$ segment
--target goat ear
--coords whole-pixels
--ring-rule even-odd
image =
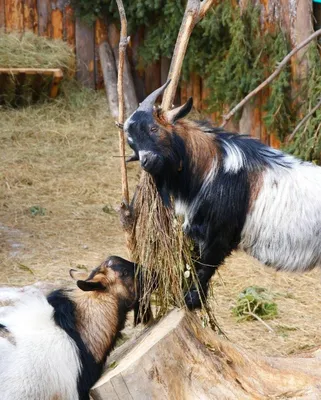
[[[78,280],[77,283],[77,285],[81,290],[86,291],[93,291],[102,290],[106,290],[106,287],[100,282],[94,282],[90,281]]]
[[[183,105],[172,110],[166,112],[165,115],[166,118],[169,123],[175,124],[176,121],[186,116],[191,110],[193,106],[193,99],[194,98],[190,97],[187,102]]]
[[[86,280],[88,277],[88,273],[79,271],[74,269],[70,269],[69,273],[72,279],[75,280]]]

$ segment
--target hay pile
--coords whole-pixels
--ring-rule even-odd
[[[60,40],[38,36],[31,32],[25,32],[24,34],[12,33],[7,34],[2,32],[0,34],[0,68],[62,68],[67,75],[72,76],[75,71],[75,57],[72,49],[67,43]]]
[[[71,79],[75,73],[75,56],[72,49],[63,41],[38,36],[29,31],[23,34],[13,33],[6,34],[0,32],[0,68],[59,68],[63,70],[65,78]],[[52,81],[52,76],[42,75],[22,75],[0,74],[0,105],[13,107],[26,106],[36,102],[45,100],[48,96]]]

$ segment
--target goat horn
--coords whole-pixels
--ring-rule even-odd
[[[139,106],[137,110],[138,111],[152,112],[154,104],[158,97],[158,96],[162,94],[169,84],[170,84],[171,80],[168,80],[164,85],[154,91],[147,97],[145,99]]]

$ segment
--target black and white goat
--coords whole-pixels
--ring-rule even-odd
[[[306,271],[321,264],[321,168],[308,162],[303,162],[280,151],[271,148],[250,137],[226,132],[219,128],[215,128],[207,122],[190,121],[182,118],[188,114],[192,107],[192,99],[182,106],[166,112],[152,109],[155,102],[169,82],[148,96],[135,112],[125,122],[124,127],[130,147],[134,150],[134,154],[128,161],[140,160],[141,167],[153,176],[159,192],[166,204],[172,196],[176,212],[185,216],[184,230],[198,245],[200,253],[200,261],[197,265],[198,275],[203,293],[205,298],[208,288],[208,283],[215,270],[234,249],[240,248],[256,258],[264,264],[281,270],[296,271]],[[186,301],[189,308],[199,307],[201,303],[197,291],[193,288],[186,296]]]
[[[124,326],[127,313],[137,304],[137,292],[135,284],[135,264],[115,256],[109,258],[89,274],[71,269],[70,276],[77,281],[77,287],[53,291],[46,297],[39,291],[26,292],[15,305],[0,313],[0,395],[2,400],[80,400],[89,399],[89,390],[100,376],[107,356],[112,349]]]

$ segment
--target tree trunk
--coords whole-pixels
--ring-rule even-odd
[[[127,116],[131,115],[137,108],[138,107],[138,103],[134,85],[130,66],[127,55],[125,56],[124,69],[124,99],[125,103],[126,115]],[[116,66],[118,67],[118,60],[119,58],[118,49],[114,49],[114,54],[116,62]]]
[[[173,400],[218,399],[238,400],[255,399],[297,399],[316,400],[321,398],[321,361],[320,352],[313,352],[296,357],[282,358],[261,357],[255,356],[219,336],[209,328],[203,328],[196,315],[175,309],[154,326],[144,330],[140,336],[132,339],[117,349],[108,360],[109,368],[91,391],[91,395],[94,400],[126,400],[169,399]]]
[[[113,118],[118,119],[118,106],[117,83],[117,74],[114,56],[111,47],[107,41],[105,41],[100,44],[99,49],[99,54],[101,62],[105,88],[111,114],[112,114]]]

